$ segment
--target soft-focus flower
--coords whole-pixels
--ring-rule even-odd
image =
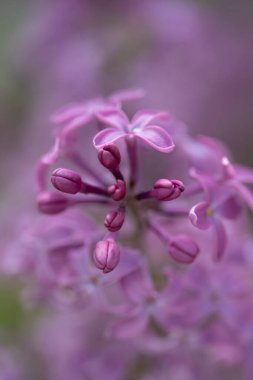
[[[223,218],[231,220],[237,219],[241,213],[241,205],[236,194],[231,193],[230,189],[217,184],[207,177],[199,175],[195,172],[191,173],[199,182],[205,193],[205,200],[192,207],[189,214],[190,219],[193,225],[200,229],[205,230],[212,226],[215,232],[216,240],[216,245],[214,257],[218,260],[223,256],[227,243],[227,236],[223,222],[222,223]]]

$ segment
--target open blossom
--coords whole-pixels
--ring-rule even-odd
[[[205,230],[212,226],[214,229],[216,237],[215,259],[219,259],[223,256],[227,243],[227,236],[223,222],[223,218],[231,220],[237,220],[241,213],[241,204],[236,193],[231,191],[231,188],[224,186],[218,184],[220,183],[216,183],[210,178],[199,175],[195,172],[191,173],[200,183],[205,193],[205,200],[197,204],[190,210],[189,216],[193,225],[200,229]]]
[[[165,119],[169,116],[164,112],[140,111],[133,116],[132,121],[129,121],[126,115],[120,110],[114,111],[107,111],[99,113],[98,118],[102,123],[113,128],[106,128],[94,137],[94,144],[97,149],[109,143],[114,143],[123,138],[127,140],[131,138],[133,139],[137,138],[159,151],[167,153],[174,149],[174,144],[169,134],[162,128],[156,125],[156,121]]]

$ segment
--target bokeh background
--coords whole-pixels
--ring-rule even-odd
[[[0,2],[0,132],[0,157],[1,251],[3,251],[16,230],[16,223],[21,212],[34,209],[33,171],[37,159],[50,145],[52,138],[49,116],[57,108],[69,102],[102,95],[124,88],[139,87],[144,89],[147,95],[143,102],[144,107],[168,109],[174,117],[183,121],[194,134],[207,134],[219,138],[230,147],[237,161],[253,166],[252,146],[253,132],[253,32],[252,28],[253,14],[253,4],[251,0],[232,1],[220,0],[191,1],[171,0],[109,0],[9,0]],[[36,316],[40,311],[27,311],[22,307],[20,285],[2,276],[0,287],[0,347],[0,372],[12,375],[8,365],[13,359],[8,349],[24,348],[29,352],[25,338]],[[30,378],[39,378],[31,373]]]

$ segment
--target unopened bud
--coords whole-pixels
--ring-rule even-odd
[[[65,193],[74,194],[78,193],[81,190],[82,186],[82,180],[79,174],[71,170],[62,168],[57,168],[59,169],[54,170],[51,177],[51,181],[53,185],[56,189]]]
[[[182,235],[177,235],[170,241],[169,246],[169,253],[174,260],[180,263],[189,264],[190,264],[195,260],[199,253],[199,248],[195,241],[188,236],[186,235],[180,234]]]
[[[125,181],[121,180],[117,180],[116,183],[117,184],[110,185],[108,188],[108,193],[112,198],[113,200],[118,201],[122,200],[125,196],[126,194],[126,185]]]
[[[155,199],[162,201],[170,201],[175,199],[179,197],[184,190],[185,190],[184,185],[181,181],[177,180],[160,179],[155,182],[155,183],[153,187],[152,194]]]
[[[105,273],[109,273],[110,272],[118,265],[120,258],[120,251],[118,246],[114,240],[110,238],[106,239],[98,242],[96,245],[93,257],[96,267],[101,270]]]
[[[98,151],[98,158],[101,164],[105,167],[110,170],[116,170],[119,166],[121,159],[120,151],[119,150],[116,146],[112,144],[107,144],[109,145],[106,145]]]
[[[122,226],[124,222],[125,216],[125,210],[122,208],[116,211],[112,211],[107,214],[105,219],[104,222],[105,227],[111,232],[115,232],[121,229]]]
[[[59,193],[53,192],[42,192],[44,193],[40,193],[37,197],[37,205],[40,212],[47,214],[55,214],[65,211],[68,206],[68,199],[63,195]]]

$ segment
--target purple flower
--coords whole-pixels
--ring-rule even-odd
[[[131,121],[127,118],[126,114],[119,110],[116,111],[100,112],[98,116],[99,120],[106,125],[110,125],[112,128],[107,128],[98,133],[94,138],[94,146],[98,149],[108,144],[117,142],[118,140],[123,138],[127,139],[131,136],[137,138],[154,149],[158,151],[166,153],[171,152],[174,148],[174,144],[169,134],[162,128],[154,124],[157,121],[161,121],[168,118],[168,114],[164,112],[142,111],[137,112],[133,117]]]
[[[154,328],[154,324],[159,328],[164,331],[165,336],[167,334],[166,327],[166,322],[168,310],[165,300],[166,298],[166,289],[162,292],[157,292],[148,274],[140,268],[136,269],[120,279],[120,285],[122,292],[122,309],[119,308],[118,319],[111,328],[111,333],[112,335],[122,339],[131,339],[143,333],[150,331]]]
[[[223,218],[231,220],[237,219],[241,213],[241,205],[236,194],[235,194],[227,187],[218,185],[209,177],[203,175],[199,175],[196,171],[192,170],[192,175],[200,184],[204,191],[205,196],[205,200],[192,207],[189,214],[190,220],[194,226],[204,231],[212,226],[215,233],[216,241],[216,247],[214,256],[216,260],[221,260],[227,245],[227,234],[223,222]]]

